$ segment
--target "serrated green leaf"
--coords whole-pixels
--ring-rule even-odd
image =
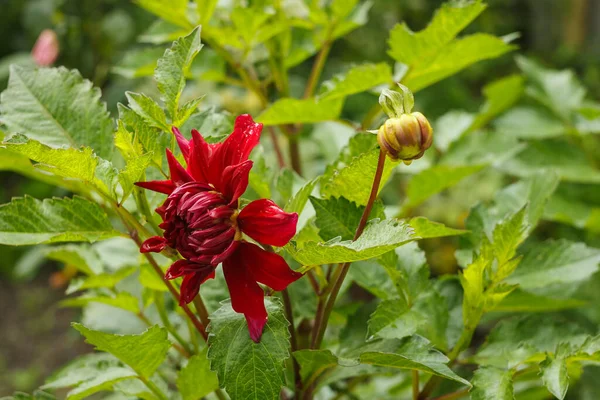
[[[449,359],[441,353],[434,349],[432,345],[425,339],[419,336],[413,336],[404,340],[398,349],[394,352],[369,351],[361,353],[359,360],[361,364],[366,364],[397,369],[417,370],[433,374],[451,380],[461,383],[470,387],[470,383],[456,374],[446,365]]]
[[[326,241],[339,237],[343,240],[350,240],[353,238],[362,215],[363,210],[355,204],[342,197],[338,198],[320,199],[311,196],[309,199],[316,213],[316,218],[315,223],[319,230],[319,234],[322,239]]]
[[[467,36],[460,39],[456,39],[442,48],[432,59],[422,60],[416,65],[411,65],[411,69],[401,82],[415,92],[431,85],[439,81],[455,74],[471,65],[481,61],[496,58],[509,52],[517,49],[517,47],[508,44],[500,38],[491,35],[479,33]]]
[[[191,25],[187,18],[188,0],[175,0],[170,2],[168,6],[165,6],[164,2],[160,0],[135,0],[136,4],[164,20],[181,27],[190,29]]]
[[[377,63],[379,64],[366,63],[352,68],[344,74],[337,76],[331,80],[324,82],[322,88],[319,98],[329,100],[341,97],[345,97],[354,94],[366,91],[378,85],[390,83],[392,80],[392,74],[391,67],[386,63]]]
[[[118,178],[123,192],[120,203],[123,203],[134,189],[134,184],[139,181],[140,181],[146,170],[152,162],[153,157],[153,153],[147,153],[138,157],[128,160],[125,169],[119,171]]]
[[[327,369],[338,365],[338,358],[329,350],[312,350],[306,349],[304,350],[299,350],[294,352],[293,355],[300,367],[300,372],[302,380],[305,386],[309,385],[323,372]]]
[[[505,370],[492,367],[480,367],[475,372],[472,380],[473,388],[470,394],[471,400],[486,400],[490,399],[499,400],[514,400],[514,394],[512,380],[512,372],[508,370]]]
[[[93,242],[121,234],[113,229],[107,216],[100,206],[77,196],[71,198],[56,198],[40,201],[28,196],[22,198],[15,198],[9,203],[0,206],[0,243],[10,245],[29,245],[47,243],[74,241],[84,241]]]
[[[600,261],[600,249],[588,247],[582,243],[575,243],[564,239],[549,241],[536,245],[526,252],[518,268],[507,281],[509,283],[518,284],[524,289],[534,289],[556,284],[585,281],[597,271]]]
[[[566,360],[567,356],[570,351],[570,346],[567,344],[559,344],[554,355],[547,354],[546,358],[540,365],[541,377],[544,384],[555,397],[562,400],[566,395],[569,384],[569,378]]]
[[[463,179],[479,171],[484,167],[483,165],[461,166],[450,166],[438,165],[420,172],[412,177],[407,189],[407,197],[403,206],[409,208],[415,207],[432,196],[446,189],[455,185]]]
[[[303,243],[301,248],[292,243],[287,245],[286,249],[292,256],[297,261],[308,269],[316,265],[350,262],[364,260],[377,257],[395,248],[411,241],[427,238],[458,235],[465,232],[449,228],[441,224],[431,222],[424,218],[414,218],[408,222],[396,220],[372,221],[368,224],[363,233],[356,241],[345,241],[333,240],[325,243],[307,242]]]
[[[304,209],[307,202],[315,186],[319,182],[319,177],[308,182],[297,191],[290,199],[284,207],[284,211],[289,212],[295,212],[301,214]]]
[[[245,399],[275,400],[279,398],[281,387],[285,384],[283,361],[289,357],[289,338],[288,323],[283,314],[281,305],[277,300],[270,298],[264,298],[269,317],[259,344],[251,340],[248,331],[246,320],[242,314],[234,312],[229,303],[224,303],[221,308],[211,315],[208,358],[211,362],[211,369],[217,373],[221,387],[225,388],[232,400]]]
[[[84,295],[74,298],[69,298],[61,301],[60,304],[63,307],[84,307],[92,302],[105,304],[128,311],[135,314],[140,312],[139,300],[128,292],[120,292],[113,296]]]
[[[515,256],[517,248],[526,238],[529,227],[526,221],[527,207],[524,207],[513,215],[497,224],[493,232],[493,245],[495,256],[498,261],[498,273],[502,273],[503,277],[510,275],[510,273],[505,273],[499,270]]]
[[[191,357],[186,365],[179,373],[177,379],[177,387],[181,395],[183,400],[199,400],[219,388],[219,383],[216,374],[210,370],[210,366],[205,350],[200,353]]]
[[[90,146],[99,157],[110,160],[113,152],[113,123],[110,118],[105,104],[100,102],[100,90],[92,86],[91,82],[84,80],[77,71],[70,71],[63,67],[55,68],[29,69],[12,66],[8,87],[1,95],[2,122],[6,125],[8,133],[20,133],[51,147],[65,147],[78,148],[82,146]]]
[[[345,166],[333,173],[329,179],[322,180],[321,185],[321,194],[325,197],[339,197],[343,196],[359,205],[365,205],[368,200],[376,170],[380,149],[373,149],[354,158]],[[380,189],[381,190],[391,175],[394,167],[400,162],[393,162],[386,157],[384,168],[382,175]]]
[[[95,156],[89,147],[84,147],[80,150],[71,148],[61,149],[56,149],[43,144],[38,141],[29,139],[23,135],[17,134],[12,137],[1,145],[10,151],[21,154],[38,163],[35,167],[42,169],[55,175],[61,177],[79,180],[86,184],[90,184],[106,194],[110,196],[114,185],[114,175],[116,175],[116,171],[108,161],[99,158]]]
[[[475,34],[459,39],[455,39],[456,35],[478,16],[485,8],[485,4],[480,0],[464,2],[447,2],[438,10],[428,26],[423,30],[416,33],[410,30],[406,24],[396,25],[390,33],[390,37],[388,42],[390,46],[389,55],[396,60],[408,66],[409,70],[402,83],[414,91],[421,89],[457,72],[478,61],[497,57],[515,48],[498,38],[485,34]]]
[[[120,120],[117,134],[122,130],[122,126],[131,134],[130,143],[138,143],[142,145],[143,149],[143,153],[153,153],[153,161],[156,166],[160,168],[164,159],[165,149],[169,147],[171,143],[172,135],[157,128],[153,127],[144,120],[144,118],[120,103],[118,106]]]
[[[157,85],[163,96],[163,99],[173,121],[179,121],[179,102],[181,94],[185,86],[186,80],[185,76],[187,71],[190,67],[192,62],[203,46],[200,40],[200,27],[196,27],[190,34],[175,41],[171,47],[165,51],[163,57],[158,60],[155,72],[155,78]]]
[[[429,58],[436,54],[443,47],[454,39],[456,35],[474,20],[486,7],[482,0],[463,2],[448,2],[438,9],[428,26],[422,31],[415,33],[405,24],[395,26],[391,32],[389,41],[390,49],[389,54],[396,60],[409,65],[417,64],[425,58]]]
[[[165,131],[169,132],[170,128],[168,124],[164,110],[151,98],[143,94],[132,92],[125,92],[129,108],[144,119],[149,126],[159,128]]]
[[[140,335],[117,335],[91,330],[82,325],[77,323],[73,323],[73,327],[86,337],[86,342],[95,346],[97,350],[105,351],[112,354],[124,363],[128,365],[141,376],[147,378],[152,375],[164,360],[171,345],[167,337],[168,335],[167,330],[158,326],[151,327]]]
[[[544,68],[532,61],[524,57],[520,56],[516,58],[517,64],[525,74],[531,84],[526,88],[526,93],[547,107],[564,120],[569,120],[571,116],[571,112],[582,106],[587,91],[577,79],[573,71],[569,70],[557,71]]]
[[[267,126],[274,125],[305,123],[314,123],[324,121],[336,120],[340,115],[343,103],[343,99],[339,98],[331,100],[326,100],[318,101],[314,99],[305,99],[283,98],[275,102],[258,116],[257,121]]]

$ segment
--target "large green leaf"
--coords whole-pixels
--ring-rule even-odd
[[[174,124],[179,126],[179,115],[180,107],[179,102],[181,94],[185,86],[186,80],[185,76],[187,71],[190,67],[192,62],[203,46],[200,41],[200,28],[198,27],[188,35],[177,40],[173,44],[158,61],[155,73],[155,77],[158,87],[162,94],[164,102]]]
[[[276,125],[302,123],[314,123],[324,121],[336,120],[340,115],[343,103],[343,98],[337,98],[330,100],[301,99],[287,98],[283,98],[278,100],[257,117],[257,121],[266,125]]]
[[[323,83],[322,93],[318,96],[322,99],[332,99],[340,97],[345,97],[354,94],[363,92],[382,84],[390,83],[392,80],[392,72],[390,66],[385,63],[374,64],[368,63],[353,67],[344,74],[337,76],[333,79]]]
[[[83,295],[78,297],[65,299],[60,302],[60,305],[64,307],[84,307],[93,302],[100,303],[123,309],[137,315],[140,311],[139,300],[131,294],[126,292],[121,292],[113,296],[87,295]]]
[[[210,393],[218,389],[219,383],[216,374],[210,370],[209,362],[206,356],[206,350],[199,354],[192,356],[184,368],[179,372],[177,380],[177,387],[181,395],[183,400],[199,400]]]
[[[316,265],[350,262],[364,260],[377,257],[403,244],[416,240],[435,237],[459,235],[464,233],[464,231],[448,228],[441,224],[435,223],[423,218],[414,218],[407,222],[396,220],[372,221],[368,224],[363,233],[356,241],[347,241],[333,240],[324,243],[320,243],[308,241],[303,243],[298,247],[292,243],[286,246],[286,250],[301,264],[308,269]]]
[[[569,378],[567,366],[567,357],[571,351],[569,344],[559,344],[554,355],[548,354],[545,359],[540,365],[541,377],[544,384],[555,397],[561,400],[565,398],[569,384]]]
[[[321,182],[321,194],[325,197],[340,197],[342,196],[359,205],[365,205],[368,200],[376,170],[380,149],[374,149],[351,159],[345,166],[339,169],[329,177]],[[391,161],[386,157],[383,174],[382,175],[380,189],[381,190],[391,175],[394,167],[400,163]]]
[[[37,162],[36,168],[47,171],[59,177],[79,180],[85,184],[93,186],[106,194],[111,195],[114,184],[114,179],[116,172],[109,162],[95,156],[89,147],[83,147],[82,149],[64,148],[53,148],[43,144],[36,140],[32,140],[19,133],[0,145],[10,151],[22,155],[32,160]]]
[[[478,0],[465,2],[447,2],[438,10],[428,26],[422,31],[415,33],[406,24],[396,25],[390,34],[389,43],[390,48],[389,53],[391,57],[409,67],[409,71],[402,82],[414,91],[421,89],[457,72],[478,61],[497,57],[515,48],[510,46],[500,39],[486,34],[475,34],[459,39],[455,39],[457,34],[478,16],[485,8],[484,2]]]
[[[119,235],[119,233],[113,229],[107,216],[99,205],[76,196],[71,199],[67,198],[54,198],[41,201],[28,196],[22,198],[15,198],[9,203],[0,206],[0,243],[10,245],[29,245],[45,243],[76,241],[87,241],[92,242]]]
[[[342,197],[338,198],[321,199],[310,196],[310,200],[316,213],[316,218],[315,223],[319,230],[319,234],[322,239],[328,241],[339,236],[342,240],[350,240],[353,238],[362,215],[363,210],[355,204]]]
[[[305,184],[289,199],[284,208],[285,212],[295,212],[301,214],[304,209],[307,202],[315,186],[319,180],[318,178],[309,181]]]
[[[582,106],[587,91],[577,79],[573,71],[569,70],[557,71],[544,68],[532,61],[524,57],[520,56],[516,58],[517,63],[527,77],[530,83],[526,90],[527,94],[546,106],[564,120],[569,121],[574,110]]]
[[[359,360],[361,364],[367,364],[395,369],[401,369],[416,370],[440,376],[466,385],[471,386],[469,382],[456,374],[446,365],[450,360],[440,352],[434,349],[432,345],[425,339],[419,336],[413,336],[403,340],[397,350],[393,352],[383,351],[367,351],[360,354]]]
[[[518,75],[511,75],[486,85],[483,89],[483,93],[486,99],[486,101],[480,110],[473,124],[470,126],[470,130],[476,130],[486,125],[491,120],[510,108],[518,101],[522,94],[524,89],[524,80],[522,76]]]
[[[575,243],[562,239],[555,241],[548,241],[534,246],[526,252],[520,265],[507,282],[518,284],[525,289],[535,289],[551,285],[585,281],[597,271],[600,261],[600,249],[588,247],[582,243]]]
[[[512,291],[493,311],[500,312],[548,312],[576,308],[580,308],[586,305],[586,302],[576,299],[570,299],[554,298],[535,294],[519,289]]]
[[[457,39],[441,48],[439,52],[432,58],[423,60],[415,65],[411,65],[409,72],[401,82],[415,92],[454,74],[477,62],[498,57],[516,49],[517,47],[508,44],[501,39],[491,35],[480,33]]]
[[[464,166],[451,166],[439,165],[428,169],[424,170],[412,177],[407,189],[407,197],[403,206],[409,208],[417,206],[430,197],[446,189],[455,185],[463,179],[481,170],[484,166],[480,165]]]
[[[288,323],[283,314],[281,303],[274,299],[265,298],[265,304],[269,315],[269,319],[264,329],[260,343],[253,342],[249,336],[247,323],[243,315],[235,312],[229,303],[224,303],[221,308],[211,315],[208,358],[211,362],[211,369],[217,373],[221,387],[225,388],[232,400],[244,399],[271,400],[279,399],[281,388],[284,384],[284,362],[289,356],[289,338]]]
[[[562,136],[568,133],[569,129],[564,123],[547,111],[533,107],[519,106],[508,111],[494,122],[494,126],[499,134],[525,139],[542,139]]]
[[[168,333],[166,329],[158,326],[151,327],[140,335],[120,335],[112,334],[91,330],[80,324],[74,322],[73,327],[81,333],[85,337],[87,342],[95,346],[97,350],[104,351],[110,353],[123,362],[131,367],[136,373],[145,378],[149,378],[156,370],[165,359],[171,344],[168,339]]]
[[[12,66],[8,87],[1,95],[2,120],[10,133],[20,133],[51,147],[67,147],[78,148],[82,146],[90,146],[98,156],[110,160],[113,152],[113,124],[106,109],[106,105],[100,102],[100,91],[92,86],[91,82],[84,80],[77,71],[70,71],[63,67],[57,68],[29,69]]]
[[[472,380],[473,388],[470,394],[472,400],[486,400],[490,399],[499,400],[514,400],[514,394],[512,380],[512,372],[508,370],[505,370],[492,367],[480,367],[475,372]]]

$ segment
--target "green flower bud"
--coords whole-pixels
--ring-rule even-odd
[[[396,118],[389,118],[379,129],[377,135],[377,140],[380,146],[389,157],[394,160],[402,160],[405,164],[409,165],[413,160],[421,158],[426,150],[432,145],[433,139],[433,131],[430,124],[423,114],[417,112],[409,114],[403,114]]]

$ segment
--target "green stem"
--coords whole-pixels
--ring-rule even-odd
[[[419,375],[418,370],[412,370],[412,399],[414,400],[418,400],[419,392]]]
[[[319,327],[317,338],[313,348],[318,349],[322,342],[329,318],[334,307],[337,296],[341,288],[343,282],[348,272],[351,263],[347,262],[339,268],[340,272],[336,279],[328,299]],[[378,193],[384,168],[386,156],[382,149],[380,150],[378,162],[369,198],[353,239],[354,240],[358,239],[363,232],[367,222]]]
[[[287,320],[288,318],[289,326],[291,353],[295,352],[298,348],[298,344],[296,335],[296,331],[294,322],[293,313],[292,302],[286,287],[281,293],[284,305],[284,309]],[[299,394],[302,390],[302,381],[300,373],[300,368],[296,360],[292,354],[292,360],[295,383],[296,391]]]
[[[146,219],[156,234],[160,234],[162,231],[159,227],[155,220],[154,220],[152,211],[150,209],[149,203],[147,199],[146,192],[141,189],[142,188],[135,187],[133,192],[135,200],[139,210]],[[142,178],[145,180],[145,177]]]
[[[312,96],[318,82],[331,48],[332,42],[330,38],[328,33],[328,37],[323,44],[323,46],[318,54],[310,74],[303,97],[306,99]]]
[[[208,326],[209,322],[210,322],[209,318],[209,314],[207,309],[201,297],[200,293],[199,292],[195,298],[194,298],[193,302],[196,308],[196,311],[201,321],[205,327]]]
[[[138,379],[144,383],[159,399],[164,400],[168,400],[168,397],[163,393],[161,389],[157,386],[150,380],[146,378],[139,376],[138,375]]]
[[[161,292],[155,291],[154,295],[155,299],[155,303],[162,323],[169,332],[187,353],[188,353],[187,358],[193,353],[187,342],[181,337],[169,320],[164,302],[164,299]]]

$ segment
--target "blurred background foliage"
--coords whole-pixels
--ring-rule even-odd
[[[140,44],[140,38],[157,19],[132,2],[124,0],[0,0],[0,92],[7,86],[9,64],[33,64],[30,52],[39,34],[46,28],[57,32],[61,52],[55,64],[78,70],[100,88],[111,112],[116,115],[117,103],[126,101],[124,91],[133,90],[151,94],[156,90],[151,77],[136,78],[129,68],[132,62],[139,66],[140,53],[155,61],[166,45]],[[49,372],[74,356],[82,342],[75,335],[63,332],[73,318],[73,310],[63,310],[59,314],[46,312],[62,295],[62,288],[73,272],[58,269],[58,265],[42,264],[42,249],[0,247],[0,331],[5,336],[0,350],[0,394],[18,390],[28,391],[36,387]],[[572,69],[586,88],[590,99],[600,101],[600,17],[600,0],[488,0],[488,10],[467,28],[467,32],[486,32],[501,36],[517,32],[521,35],[514,41],[520,48],[520,53],[554,69]],[[325,80],[357,61],[392,61],[386,52],[389,31],[397,22],[406,21],[413,31],[423,29],[442,0],[375,0],[369,14],[368,23],[335,43],[323,75]],[[417,110],[424,111],[432,122],[451,110],[478,111],[484,101],[481,88],[488,82],[521,71],[510,54],[494,60],[477,64],[420,92],[417,97]],[[494,172],[477,177],[478,193],[467,197],[464,193],[475,185],[469,178],[441,198],[426,204],[431,218],[457,226],[475,200],[490,198],[508,179]],[[258,111],[258,99],[244,90],[226,86],[216,80],[195,81],[197,93],[207,93],[206,104],[225,109],[233,113]],[[64,195],[61,189],[8,172],[1,172],[0,203],[6,203],[11,197],[26,194],[39,198]],[[546,222],[540,230],[542,237],[565,237],[599,246],[598,232],[580,229],[575,226]],[[376,101],[376,97],[366,92],[349,98],[344,107],[343,117],[359,121]],[[456,267],[452,248],[438,247],[430,249],[430,262],[435,273],[452,272]],[[584,197],[594,204],[600,204],[599,194],[583,184],[562,184],[559,190],[567,198]],[[313,62],[310,58],[292,69],[290,79],[291,90],[301,92]],[[217,70],[226,68],[216,59],[210,59],[205,48],[201,58]],[[318,147],[307,145],[304,157],[313,160],[309,151],[317,153]],[[402,176],[397,176],[398,185],[389,184],[387,192],[402,186]],[[329,160],[321,160],[321,164],[309,167],[321,171]],[[448,207],[445,201],[461,204],[454,209]],[[23,331],[27,332],[28,341],[22,341]],[[336,139],[322,136],[319,141]],[[15,353],[22,362],[15,363]],[[394,199],[395,193],[385,193]]]

